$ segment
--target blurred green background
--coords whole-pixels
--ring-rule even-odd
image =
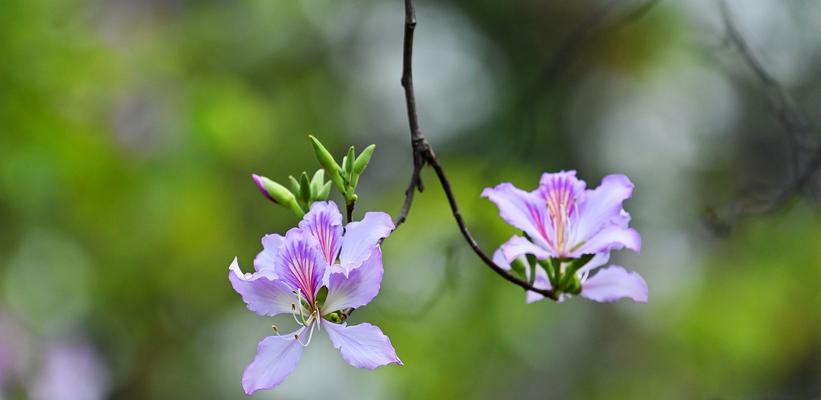
[[[380,296],[351,318],[381,325],[406,365],[367,371],[348,367],[324,337],[306,351],[296,372],[274,391],[258,393],[254,398],[309,399],[551,398],[588,399],[662,398],[797,399],[821,397],[821,227],[815,182],[783,211],[741,220],[728,235],[718,236],[703,222],[704,209],[727,207],[740,192],[749,197],[777,189],[794,174],[788,141],[759,83],[726,37],[716,2],[707,0],[660,1],[418,0],[415,72],[421,126],[451,177],[466,220],[489,253],[515,232],[478,193],[504,180],[532,189],[543,171],[574,169],[593,187],[607,173],[627,173],[638,187],[626,206],[643,238],[642,253],[618,252],[613,261],[643,274],[650,287],[650,303],[595,304],[584,299],[524,305],[524,294],[483,266],[462,240],[430,170],[406,223],[384,243],[385,278]],[[285,231],[298,221],[287,211],[264,200],[249,177],[254,171],[276,180],[317,167],[306,134],[315,134],[340,157],[348,145],[377,144],[377,151],[360,184],[357,218],[366,210],[399,211],[412,165],[400,78],[403,10],[400,0],[245,0],[241,1],[131,0],[0,0],[0,399],[241,399],[240,375],[272,323],[287,325],[288,318],[270,320],[249,312],[227,281],[228,265],[235,255],[248,271],[264,234]],[[736,24],[762,62],[812,118],[821,112],[821,6],[817,1],[730,2]]]

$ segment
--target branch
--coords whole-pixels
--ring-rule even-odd
[[[395,222],[397,227],[406,220],[411,207],[415,190],[422,191],[421,171],[427,164],[432,167],[446,196],[455,220],[464,238],[477,256],[492,270],[506,280],[526,290],[532,291],[554,300],[558,300],[558,294],[551,290],[535,288],[531,284],[515,277],[499,266],[483,251],[471,234],[462,217],[450,183],[432,148],[423,135],[419,127],[413,81],[412,65],[414,32],[417,25],[414,0],[405,0],[405,13],[403,59],[403,66],[401,82],[405,95],[413,156],[413,170],[410,181],[405,191],[405,198],[402,209]]]
[[[733,227],[743,217],[754,214],[767,214],[778,210],[808,185],[821,164],[821,147],[811,148],[807,141],[815,129],[812,124],[781,84],[770,75],[754,54],[752,50],[734,23],[727,3],[723,0],[719,3],[727,36],[767,93],[772,109],[777,118],[779,124],[786,134],[793,150],[810,150],[812,155],[802,168],[798,156],[794,160],[797,173],[783,186],[772,194],[768,200],[756,203],[739,199],[728,206],[721,218],[714,211],[709,220],[715,230],[726,231]]]

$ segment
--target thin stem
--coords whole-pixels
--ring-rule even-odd
[[[355,200],[351,202],[346,204],[346,219],[347,217],[346,223],[350,223],[352,220],[353,213],[355,206]]]
[[[412,65],[414,32],[417,24],[414,0],[405,0],[405,13],[402,78],[401,82],[405,94],[414,166],[410,181],[405,191],[405,198],[402,209],[395,222],[397,227],[406,220],[411,207],[415,190],[422,191],[421,171],[425,165],[430,165],[434,170],[440,184],[444,191],[453,215],[462,235],[476,255],[492,270],[506,280],[524,289],[536,292],[554,300],[558,300],[558,294],[551,290],[536,288],[527,282],[519,279],[510,274],[503,268],[495,264],[491,258],[480,247],[465,224],[449,181],[443,167],[438,160],[432,148],[423,135],[419,127],[413,81]]]

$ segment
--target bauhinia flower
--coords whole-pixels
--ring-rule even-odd
[[[371,369],[391,363],[402,365],[388,337],[376,326],[366,323],[349,326],[345,321],[347,314],[342,310],[365,306],[378,294],[383,276],[382,255],[379,242],[393,230],[394,225],[386,213],[367,213],[362,221],[349,223],[343,230],[340,212],[333,202],[315,202],[297,228],[290,229],[285,236],[268,235],[263,238],[263,250],[254,261],[255,273],[242,273],[235,258],[229,269],[229,280],[250,310],[264,316],[291,314],[300,327],[293,332],[281,335],[274,325],[275,335],[263,339],[259,344],[255,358],[243,373],[242,386],[248,396],[259,389],[270,389],[281,383],[295,368],[304,347],[308,346],[315,330],[325,330],[334,346],[341,351],[343,359],[354,367]]]
[[[624,248],[640,251],[641,239],[637,231],[628,227],[630,216],[623,208],[623,202],[632,195],[633,184],[625,175],[610,175],[604,178],[600,186],[592,190],[586,190],[584,181],[577,179],[574,170],[543,174],[539,187],[531,193],[521,190],[508,183],[485,189],[482,194],[498,206],[501,217],[511,225],[523,231],[525,236],[514,236],[498,249],[493,259],[499,266],[522,272],[538,289],[553,289],[564,294],[578,294],[596,301],[605,302],[627,297],[639,302],[647,302],[647,285],[637,273],[630,273],[618,266],[599,268],[608,261],[610,251]],[[532,292],[528,294],[528,302],[540,299],[541,295]]]

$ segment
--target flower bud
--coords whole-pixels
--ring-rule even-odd
[[[371,144],[364,149],[356,159],[353,166],[353,171],[354,175],[360,175],[368,165],[373,153],[375,149],[375,144]]]
[[[284,206],[292,210],[300,218],[304,215],[304,211],[299,206],[295,197],[288,189],[276,182],[265,177],[254,174],[252,174],[252,178],[264,196],[276,204]]]
[[[300,189],[298,193],[301,204],[306,205],[305,209],[309,208],[312,199],[311,186],[307,173],[303,172],[300,177]]]
[[[312,177],[310,181],[310,187],[312,195],[312,201],[323,200],[319,195],[323,188],[325,183],[324,178],[324,169],[318,169]]]
[[[340,190],[344,192],[345,188],[341,174],[341,167],[336,162],[328,150],[313,136],[309,135],[313,147],[318,161],[329,175],[329,177]]]
[[[345,176],[349,182],[353,181],[352,180],[354,162],[356,158],[355,150],[354,146],[350,146],[347,155],[344,159],[344,166]]]

